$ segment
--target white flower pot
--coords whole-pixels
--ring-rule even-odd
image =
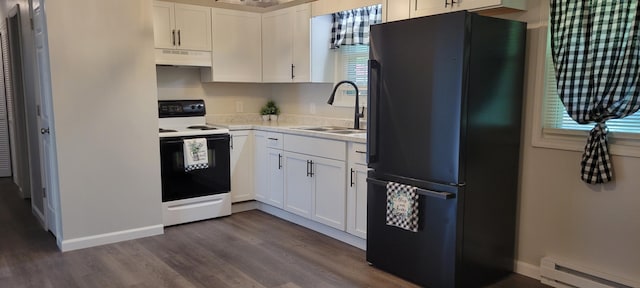
[[[269,115],[262,115],[262,120],[265,121],[269,121],[270,119]]]
[[[270,120],[277,121],[278,119],[278,115],[273,114],[275,115],[270,115]]]

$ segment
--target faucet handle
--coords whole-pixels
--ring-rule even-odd
[[[361,112],[359,114],[358,112],[358,117],[360,118],[364,118],[364,114],[365,108],[363,105]]]

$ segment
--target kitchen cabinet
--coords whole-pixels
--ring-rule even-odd
[[[389,22],[407,19],[410,17],[410,4],[411,0],[387,0],[383,2],[383,12],[385,16],[385,22]]]
[[[256,181],[255,186],[256,200],[282,209],[284,200],[284,163],[282,145],[282,141],[283,137],[281,133],[268,132],[262,131],[255,131],[255,177]]]
[[[254,187],[252,179],[254,179],[253,171],[254,163],[254,149],[253,145],[254,139],[251,134],[251,130],[244,130],[240,131],[230,131],[231,139],[231,161],[230,165],[231,171],[231,191],[232,203],[244,201],[253,200],[255,197]]]
[[[206,51],[211,51],[211,8],[200,6],[159,1],[155,1],[153,9],[155,48]]]
[[[334,65],[333,56],[329,48],[329,42],[331,25],[330,16],[311,19],[311,5],[308,3],[262,14],[262,76],[263,82],[281,83],[302,82],[333,82],[333,70]]]
[[[340,230],[345,230],[346,226],[346,176],[346,146],[345,142],[318,138],[286,134],[284,140],[285,192],[284,209],[288,211]]]
[[[478,11],[482,10],[481,14],[497,14],[504,13],[516,10],[526,10],[526,0],[444,0],[410,0],[410,18],[463,10]]]
[[[203,82],[262,82],[262,17],[260,13],[215,8],[211,8],[212,22],[212,68],[205,68],[201,69],[201,77]]]
[[[366,155],[366,144],[350,142],[348,146],[348,174],[347,203],[347,222],[346,231],[358,237],[366,239],[367,219],[367,184],[366,180],[367,176]]]

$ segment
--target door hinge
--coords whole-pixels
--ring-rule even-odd
[[[42,188],[43,194],[43,198],[46,198],[47,197],[46,194],[47,196],[46,191],[46,187],[44,187]]]

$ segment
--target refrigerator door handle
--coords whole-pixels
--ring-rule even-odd
[[[371,59],[369,61],[369,69],[368,74],[370,78],[368,90],[370,94],[368,106],[369,115],[368,116],[369,125],[367,126],[373,129],[368,129],[367,138],[368,147],[367,152],[367,163],[373,163],[377,162],[377,138],[378,114],[380,91],[380,85],[381,65],[377,60]]]
[[[456,196],[454,193],[434,191],[420,188],[417,188],[417,194],[424,196],[434,197],[440,199],[447,200],[455,198]],[[373,184],[382,186],[386,186],[388,182],[371,178],[367,178],[367,182]]]

